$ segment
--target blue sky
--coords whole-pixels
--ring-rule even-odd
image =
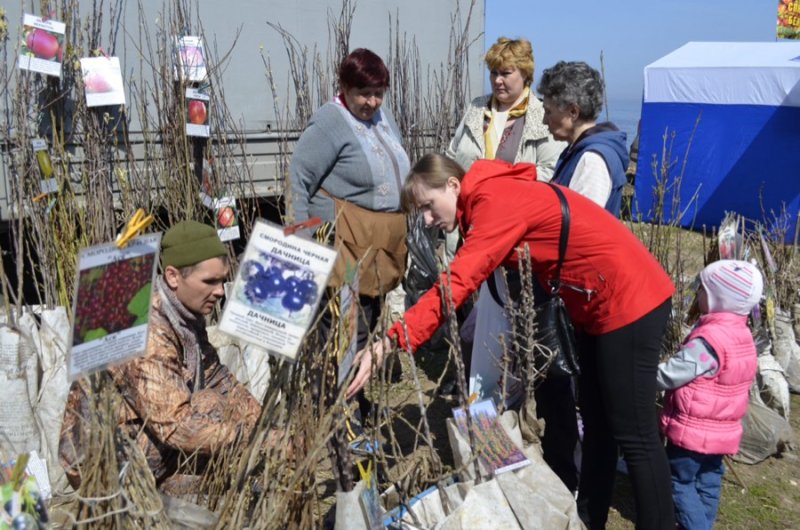
[[[491,46],[499,36],[524,37],[532,42],[535,59],[535,84],[542,70],[561,60],[583,60],[596,68],[600,68],[600,54],[602,49],[609,100],[635,100],[641,98],[643,71],[645,66],[689,41],[774,41],[778,0],[570,0],[566,1],[508,0],[486,0],[486,47]]]

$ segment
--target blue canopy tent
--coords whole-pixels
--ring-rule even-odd
[[[788,242],[793,241],[800,204],[800,42],[750,43],[690,42],[646,67],[644,71],[644,93],[640,129],[639,159],[636,177],[634,211],[647,221],[657,220],[658,200],[654,191],[659,182],[665,185],[663,222],[677,221],[684,228],[717,227],[727,211],[735,212],[764,223]],[[664,157],[669,167],[666,179],[660,174]]]

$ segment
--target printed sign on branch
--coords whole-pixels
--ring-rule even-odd
[[[159,253],[161,234],[151,234],[131,240],[123,250],[112,243],[86,248],[80,252],[73,311],[74,318],[68,367],[70,380],[142,354],[146,347],[150,305]]]
[[[225,306],[219,329],[294,361],[304,336],[314,319],[315,313],[335,260],[336,252],[331,248],[294,235],[284,236],[283,228],[259,219],[254,226],[231,294]]]
[[[53,20],[46,20],[41,17],[25,14],[23,20],[22,42],[20,44],[20,53],[18,64],[21,69],[45,74],[51,76],[60,77],[64,49],[65,23]]]

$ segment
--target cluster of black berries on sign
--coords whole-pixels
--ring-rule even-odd
[[[260,305],[270,299],[279,297],[282,307],[292,313],[301,310],[307,305],[316,303],[318,287],[314,279],[313,272],[300,270],[297,266],[272,259],[267,261],[265,265],[252,260],[247,261],[242,265],[241,274],[246,283],[244,290],[245,297],[253,304]]]
[[[93,331],[101,336],[129,328],[146,314],[149,301],[149,289],[152,276],[154,254],[149,254],[139,257],[118,261],[108,265],[86,269],[80,272],[78,291],[73,343],[78,344],[87,340],[87,334]]]
[[[45,530],[49,521],[48,514],[37,484],[35,478],[27,475],[15,489],[13,482],[7,482],[0,487],[0,501],[2,501],[2,508],[0,508],[0,528],[14,530]],[[5,472],[1,469],[0,474]]]

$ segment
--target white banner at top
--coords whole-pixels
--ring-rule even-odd
[[[690,42],[644,68],[644,103],[661,102],[676,103],[764,105],[800,107],[800,42],[761,42],[757,43],[737,42]]]

